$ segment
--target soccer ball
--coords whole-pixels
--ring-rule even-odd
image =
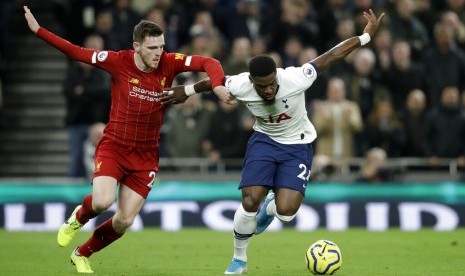
[[[318,240],[310,246],[306,252],[306,256],[305,257],[307,268],[312,274],[317,275],[333,275],[341,267],[342,263],[342,257],[341,252],[338,246],[333,242],[326,240]]]

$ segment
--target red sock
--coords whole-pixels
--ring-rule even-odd
[[[82,206],[78,211],[76,214],[77,219],[82,225],[86,223],[91,219],[97,216],[98,214],[93,211],[92,204],[92,194],[90,194],[83,198]]]
[[[89,257],[94,253],[99,251],[121,237],[124,233],[120,234],[115,232],[112,225],[112,218],[109,219],[95,229],[92,236],[83,244],[79,247],[78,251],[82,256]]]

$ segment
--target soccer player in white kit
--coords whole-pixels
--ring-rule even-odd
[[[312,85],[318,74],[323,71],[332,63],[344,58],[355,49],[368,43],[375,33],[385,14],[381,14],[378,19],[372,10],[363,14],[368,21],[363,35],[347,39],[325,53],[300,67],[277,68],[273,59],[266,55],[255,56],[249,63],[249,72],[228,77],[225,84],[232,96],[243,102],[255,117],[254,133],[249,140],[243,166],[242,176],[239,188],[242,192],[242,201],[234,216],[234,256],[224,274],[245,274],[247,270],[247,248],[252,236],[262,233],[276,217],[283,222],[289,222],[294,218],[302,202],[310,175],[313,155],[312,143],[317,137],[316,132],[306,113],[304,92]],[[184,87],[172,87],[161,100],[165,103],[181,103],[187,98]],[[196,92],[207,91],[211,89],[206,79],[193,85]],[[224,95],[219,97],[225,102],[230,95]],[[259,209],[260,203],[266,195],[265,201]]]

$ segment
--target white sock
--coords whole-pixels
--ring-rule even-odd
[[[241,204],[235,213],[234,218],[234,258],[247,262],[247,248],[251,238],[254,233],[256,229],[256,216],[257,212],[246,212]]]
[[[278,214],[276,208],[275,200],[274,200],[270,202],[267,207],[266,210],[267,215],[273,215],[283,222],[288,222],[292,220],[296,215],[297,214],[295,214],[291,216],[286,216]]]

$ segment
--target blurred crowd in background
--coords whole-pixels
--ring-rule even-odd
[[[113,50],[132,49],[132,28],[142,19],[152,20],[165,30],[166,51],[211,56],[220,60],[227,76],[248,71],[248,60],[255,55],[267,53],[272,56],[279,67],[298,66],[310,61],[345,39],[362,34],[366,22],[362,14],[371,7],[378,16],[383,11],[387,15],[377,34],[368,45],[355,51],[343,61],[336,64],[322,74],[306,93],[308,116],[317,129],[318,137],[315,146],[317,158],[338,159],[365,156],[368,152],[385,158],[400,157],[426,157],[433,166],[439,158],[457,158],[459,165],[465,166],[465,0],[178,0],[99,0],[57,1],[56,15],[64,30],[64,37],[73,43],[91,48]],[[213,165],[223,158],[243,158],[247,140],[252,131],[254,121],[243,106],[228,106],[218,102],[213,94],[191,96],[185,104],[174,106],[168,111],[161,138],[161,157],[208,157]],[[97,141],[91,131],[102,131],[101,123],[107,123],[110,104],[108,76],[103,72],[81,64],[71,64],[64,86],[64,90],[68,103],[67,125],[71,131],[72,148],[78,149],[85,139]],[[204,74],[182,74],[176,80],[177,84],[190,84],[203,78]],[[84,174],[86,169],[82,168],[71,173],[74,177]],[[85,100],[76,100],[82,94],[87,95]],[[91,94],[82,92],[93,88]]]

